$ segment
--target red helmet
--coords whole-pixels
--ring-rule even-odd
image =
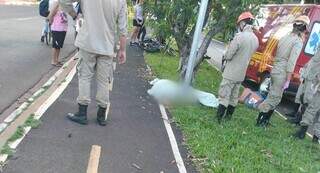
[[[247,19],[254,19],[254,16],[250,13],[252,12],[243,12],[238,18],[237,23],[238,25],[240,21]]]

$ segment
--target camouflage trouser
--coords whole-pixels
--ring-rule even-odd
[[[227,107],[228,105],[235,106],[238,104],[239,96],[239,91],[241,86],[241,82],[237,82],[230,80],[224,78],[221,83],[220,85],[219,94],[219,103]]]
[[[295,102],[301,104],[306,104],[310,102],[313,96],[312,90],[311,89],[312,81],[306,80],[304,80],[300,85],[297,92],[295,99]]]
[[[286,76],[284,75],[272,75],[271,78],[271,85],[270,90],[267,97],[264,101],[264,102],[260,104],[258,108],[259,108],[260,112],[264,112],[266,113],[270,111],[270,110],[274,110],[276,107],[281,101],[283,93],[283,86],[286,81]]]
[[[320,137],[320,119],[319,115],[320,107],[319,108],[320,102],[320,92],[317,92],[314,96],[310,103],[309,104],[304,114],[303,115],[302,120],[300,124],[303,125],[307,125],[309,126],[314,125],[314,131],[316,136],[319,137]]]
[[[98,54],[90,53],[80,49],[77,55],[79,60],[77,67],[79,84],[79,95],[77,99],[78,104],[87,105],[91,102],[91,82],[94,76],[96,76],[97,87],[96,100],[98,105],[102,107],[106,108],[109,102],[109,85],[112,79],[113,67],[113,58],[109,56],[99,55]]]

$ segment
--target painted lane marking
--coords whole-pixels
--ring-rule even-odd
[[[34,93],[33,94],[27,101],[23,103],[7,117],[6,118],[3,123],[0,124],[0,133],[2,133],[9,125],[11,123],[21,114],[23,113],[25,109],[26,109],[40,96],[46,91],[44,88],[48,88],[54,83],[58,76],[62,75],[61,74],[64,70],[73,60],[73,58],[69,58],[71,59],[65,63],[63,68],[62,66],[49,80],[38,90]]]
[[[22,18],[15,18],[14,20],[20,21],[24,21],[29,20],[38,19],[38,17],[26,17]]]
[[[106,111],[106,115],[105,120],[109,119],[108,118],[109,112],[110,112],[110,108],[111,104],[109,103],[108,103]]]
[[[289,119],[287,118],[282,114],[278,111],[276,109],[275,111],[279,116],[285,120]],[[309,132],[305,133],[310,137],[313,138],[313,134],[312,136]]]
[[[171,125],[168,121],[168,117],[164,106],[163,105],[159,105],[161,114],[162,114],[162,118],[168,135],[171,146],[174,156],[179,172],[180,173],[187,173],[184,163],[184,162],[181,156],[176,140],[175,136],[172,129]]]
[[[101,146],[95,145],[93,145],[91,149],[89,160],[88,162],[87,173],[98,173],[99,163],[101,152]]]
[[[45,112],[59,97],[67,87],[68,85],[71,81],[76,73],[76,65],[74,65],[74,66],[65,79],[65,81],[60,84],[50,96],[37,110],[34,114],[35,114],[35,119],[40,119]],[[28,133],[31,129],[31,127],[25,127],[23,136],[15,141],[12,142],[8,144],[10,148],[15,150]],[[0,156],[0,163],[5,163],[8,158],[8,156],[7,154],[3,154],[1,155]],[[54,76],[58,76],[59,75],[63,72],[63,68],[59,69]],[[46,84],[50,81],[50,82],[54,82],[53,81],[51,77],[48,82]],[[69,62],[68,60],[68,64],[72,61],[70,60]]]
[[[14,18],[10,18],[0,19],[0,22],[15,22],[13,21],[23,22],[27,21],[41,19],[39,17],[35,16],[31,17],[24,17]]]
[[[13,142],[8,144],[11,149],[16,149],[19,144],[21,143],[24,138],[29,132],[31,129],[31,127],[25,127],[24,129],[24,133],[22,137],[19,139]]]
[[[117,63],[115,62],[113,62],[113,69],[115,72],[116,68]]]
[[[108,85],[109,92],[110,91],[114,90],[113,89],[113,86],[114,80],[112,77],[111,80]]]
[[[46,111],[59,97],[67,87],[75,75],[76,73],[76,64],[72,69],[68,75],[65,79],[65,81],[61,83],[61,84],[52,94],[38,109],[34,114],[35,114],[35,119],[40,119]]]

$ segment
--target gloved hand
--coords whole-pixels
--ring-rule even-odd
[[[289,87],[290,81],[286,81],[285,84],[284,84],[282,89],[285,90]]]

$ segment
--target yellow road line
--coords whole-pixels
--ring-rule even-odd
[[[93,145],[91,149],[90,156],[87,169],[87,173],[98,173],[99,162],[100,158],[101,150],[101,146],[95,145]]]

